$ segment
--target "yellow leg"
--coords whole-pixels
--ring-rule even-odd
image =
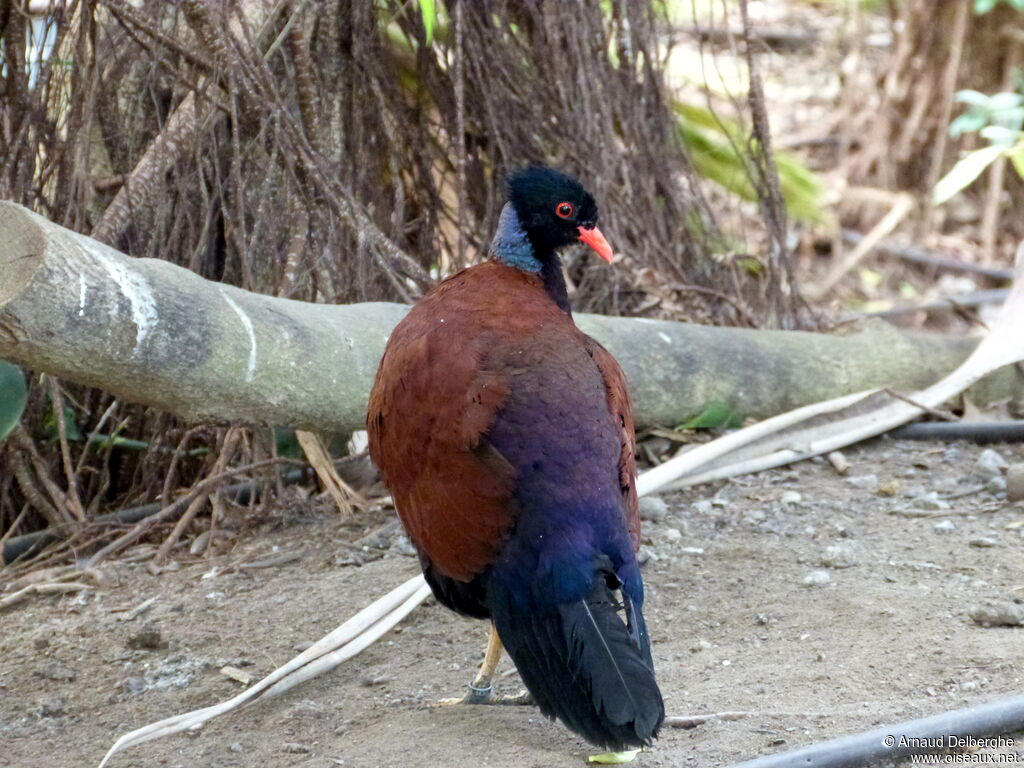
[[[471,692],[486,692],[489,696],[492,686],[491,681],[503,654],[504,648],[493,622],[490,626],[488,641],[483,661],[476,677],[470,685]]]
[[[493,622],[490,626],[488,642],[483,662],[473,682],[468,685],[469,690],[463,698],[453,698],[440,700],[439,704],[443,706],[458,704],[481,704],[485,703],[502,704],[528,704],[532,703],[529,693],[525,691],[515,696],[508,696],[492,697],[492,680],[502,656],[504,649]]]

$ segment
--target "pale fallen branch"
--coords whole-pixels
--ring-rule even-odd
[[[804,407],[764,421],[707,443],[638,476],[637,491],[643,496],[660,490],[753,472],[829,452],[879,434],[923,414],[924,408],[935,408],[960,393],[988,373],[1000,367],[1024,360],[1024,243],[1018,250],[1015,283],[997,323],[965,362],[942,381],[907,398],[895,398],[883,389],[871,390]],[[258,699],[272,697],[332,668],[365,649],[406,616],[431,593],[421,574],[369,605],[316,644],[234,698],[213,706],[159,721],[122,736],[109,750],[99,768],[119,751],[150,740],[196,728],[215,717]],[[722,718],[740,712],[706,716]],[[678,727],[688,727],[681,719]]]
[[[942,380],[922,391],[905,397],[894,397],[883,389],[859,393],[804,407],[766,420],[696,448],[649,471],[638,479],[638,493],[643,494],[671,488],[683,487],[763,470],[830,452],[891,430],[954,398],[993,370],[1024,361],[1024,247],[1023,243],[1017,252],[1016,279],[996,323],[964,363]]]
[[[165,736],[199,727],[210,719],[260,698],[275,696],[357,654],[392,628],[431,593],[422,576],[418,575],[396,588],[361,611],[302,653],[258,682],[232,698],[218,704],[156,722],[131,732],[118,739],[101,761],[99,768],[103,768],[112,756],[126,748]]]
[[[296,436],[309,462],[316,472],[319,479],[344,517],[352,519],[354,508],[365,509],[369,504],[363,497],[343,480],[338,473],[323,441],[318,433],[301,430],[296,430]]]
[[[26,600],[34,595],[45,595],[75,592],[94,588],[92,585],[80,582],[58,582],[54,583],[32,584],[0,599],[0,613]]]
[[[907,193],[900,193],[887,213],[857,245],[834,265],[820,284],[808,287],[805,292],[809,300],[818,301],[828,294],[843,277],[857,266],[866,255],[879,243],[890,234],[914,207],[914,198]]]

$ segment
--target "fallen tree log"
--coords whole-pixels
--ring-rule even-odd
[[[195,420],[240,421],[344,433],[362,426],[370,386],[388,334],[408,308],[381,302],[336,306],[279,299],[212,282],[162,260],[131,258],[88,237],[63,228],[14,203],[0,202],[0,357]],[[881,386],[916,391],[937,380],[962,363],[976,343],[971,339],[902,332],[879,321],[844,335],[720,328],[665,321],[578,315],[579,326],[605,344],[621,362],[631,383],[639,424],[678,424],[710,403],[725,402],[738,414],[760,418],[835,396]],[[971,391],[976,403],[1023,398],[1024,372],[1006,367]]]

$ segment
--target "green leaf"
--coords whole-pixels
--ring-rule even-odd
[[[748,255],[737,257],[736,264],[740,267],[748,274],[752,276],[757,276],[762,275],[765,271],[765,266],[761,260],[754,256]]]
[[[976,107],[988,109],[989,105],[990,97],[986,94],[976,90],[970,89],[965,89],[955,93],[955,100],[960,103],[964,103]]]
[[[959,192],[971,184],[994,161],[1005,152],[1005,147],[994,145],[970,152],[963,156],[945,176],[936,184],[933,194],[933,205],[939,205],[946,202]]]
[[[994,123],[1007,128],[1015,130],[1020,130],[1024,124],[1024,107],[1017,107],[1003,110],[994,116]]]
[[[1013,149],[1009,155],[1010,160],[1019,176],[1024,181],[1024,142],[1022,142]]]
[[[283,428],[275,428],[273,429],[276,446],[278,456],[296,459],[301,459],[304,455],[302,448],[293,429]]]
[[[109,435],[92,432],[88,434],[87,439],[89,443],[93,444],[102,449],[109,448],[117,448],[134,451],[147,451],[150,447],[149,442],[126,438],[115,435]]]
[[[428,46],[432,43],[437,23],[437,10],[435,0],[419,0],[419,5],[421,17],[425,32],[426,42]]]
[[[682,429],[704,429],[727,428],[738,428],[742,422],[741,418],[726,402],[711,402],[704,407],[700,414],[682,425]]]
[[[988,122],[988,116],[984,112],[976,110],[970,110],[954,119],[951,123],[949,129],[949,135],[954,138],[958,137],[965,133],[977,131],[986,126]]]
[[[19,422],[24,412],[27,401],[27,386],[24,374],[19,367],[0,359],[0,445]]]
[[[991,10],[1000,3],[1000,0],[975,0],[974,9],[975,14],[981,14],[986,13]],[[1016,10],[1024,10],[1024,0],[1003,0]]]
[[[991,144],[1003,147],[1004,149],[1013,146],[1021,137],[1021,132],[997,125],[989,125],[980,131],[979,135],[988,140]]]
[[[703,107],[677,100],[672,103],[678,119],[679,134],[687,149],[695,170],[702,176],[720,185],[745,200],[755,201],[758,196],[749,178],[746,158],[740,153],[748,144],[748,139],[738,123],[718,116]],[[821,205],[822,190],[818,177],[795,156],[786,152],[776,151],[773,157],[778,171],[781,188],[788,212],[795,218],[804,221],[821,223],[827,219]]]
[[[66,434],[67,440],[76,442],[82,440],[82,436],[78,428],[74,409],[65,402],[63,409]],[[57,420],[51,398],[50,407],[44,415],[43,423],[44,433],[47,439],[51,441],[55,441],[59,439],[59,424]]]
[[[1024,101],[1024,96],[1017,93],[1004,91],[993,94],[990,98],[988,104],[988,109],[995,112],[1011,109],[1020,106]]]

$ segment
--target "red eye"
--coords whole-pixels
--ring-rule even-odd
[[[561,202],[556,207],[556,213],[560,218],[567,219],[571,218],[574,213],[574,206],[568,202]]]

